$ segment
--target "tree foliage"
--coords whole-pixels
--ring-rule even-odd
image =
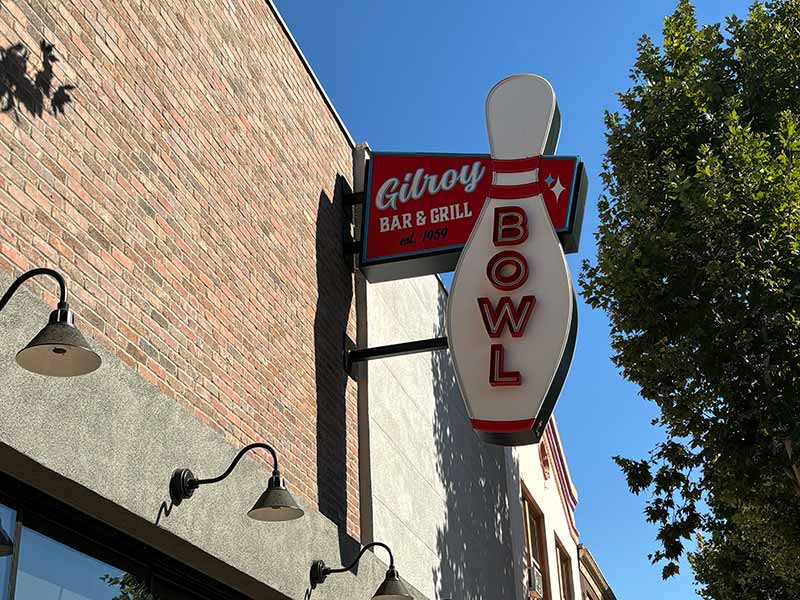
[[[598,254],[595,264],[585,263],[580,277],[587,303],[609,314],[614,358],[626,378],[640,385],[642,396],[658,405],[665,438],[644,459],[615,458],[634,493],[649,492],[644,516],[659,527],[658,546],[650,559],[663,563],[663,577],[675,574],[687,541],[698,535],[697,549],[689,557],[704,597],[720,600],[800,598],[800,293],[800,0],[783,0],[753,4],[746,20],[729,17],[725,25],[698,27],[691,2],[683,0],[664,24],[661,48],[644,35],[640,40],[630,89],[619,95],[621,111],[606,113],[607,152],[602,175],[606,192],[599,202]]]
[[[114,576],[107,574],[102,576],[101,580],[109,585],[114,591],[118,591],[111,600],[159,600],[156,596],[150,593],[147,585],[143,580],[129,573],[124,573],[120,576]]]

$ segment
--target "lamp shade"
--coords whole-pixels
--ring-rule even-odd
[[[304,512],[299,506],[287,487],[284,479],[278,475],[273,475],[269,480],[268,486],[247,514],[253,520],[274,522],[294,520],[303,516]]]
[[[13,541],[5,531],[0,524],[0,557],[10,556],[13,552]]]
[[[75,327],[71,310],[54,310],[50,316],[50,321],[34,338],[29,344],[16,355],[17,362],[22,368],[41,375],[63,377],[83,375],[90,373],[100,367],[101,359],[91,348],[79,330]]]
[[[400,579],[397,570],[392,567],[390,567],[386,574],[384,581],[373,596],[372,600],[413,600],[407,589]]]

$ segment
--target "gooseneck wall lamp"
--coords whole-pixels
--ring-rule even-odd
[[[247,514],[250,518],[260,521],[287,521],[297,519],[303,516],[304,512],[299,506],[287,487],[284,479],[280,474],[277,455],[273,447],[265,443],[253,443],[241,449],[229,466],[221,475],[208,479],[196,479],[191,470],[184,468],[175,469],[169,483],[169,491],[171,506],[162,505],[156,520],[157,525],[160,520],[162,512],[168,516],[173,506],[178,506],[185,500],[191,497],[201,485],[218,483],[228,477],[241,459],[248,451],[259,448],[269,451],[273,459],[273,472],[268,481],[267,487]]]
[[[9,535],[8,535],[0,524],[0,557],[9,556],[13,554],[13,542]]]
[[[372,600],[414,600],[400,579],[395,567],[393,554],[388,546],[380,542],[374,542],[364,546],[352,564],[346,567],[336,568],[328,568],[322,560],[317,560],[312,563],[310,574],[310,582],[312,590],[324,582],[329,575],[351,571],[358,563],[368,548],[379,546],[387,550],[390,558],[389,568],[386,573],[385,579],[373,596]]]
[[[16,362],[25,369],[41,375],[62,377],[84,375],[92,372],[100,366],[102,360],[90,347],[86,340],[74,324],[74,315],[67,304],[66,282],[59,272],[47,268],[36,268],[23,274],[14,281],[0,300],[0,311],[4,308],[14,294],[23,283],[34,276],[47,275],[57,280],[59,287],[59,301],[55,310],[51,312],[48,323],[25,348],[16,354]]]

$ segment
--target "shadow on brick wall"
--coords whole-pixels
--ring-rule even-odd
[[[343,336],[346,332],[353,299],[352,275],[342,256],[342,231],[344,215],[342,196],[347,182],[338,175],[333,200],[324,191],[320,194],[316,224],[316,264],[318,296],[314,324],[314,342],[317,414],[316,441],[317,486],[320,512],[338,525],[343,555],[349,555],[353,541],[346,533],[348,503],[347,498],[347,431],[346,398],[348,376],[343,367]]]
[[[2,112],[13,113],[18,121],[20,108],[24,108],[31,116],[42,118],[47,102],[53,115],[64,114],[66,105],[73,100],[69,93],[76,88],[72,84],[61,85],[53,89],[54,77],[53,65],[59,61],[54,45],[43,39],[40,43],[41,67],[35,72],[29,75],[29,52],[21,42],[0,49],[0,100]]]
[[[437,531],[437,551],[440,565],[432,572],[437,598],[474,600],[485,599],[500,600],[517,598],[510,534],[509,496],[507,488],[505,454],[503,448],[482,443],[471,428],[455,377],[449,353],[442,351],[432,353],[431,362],[435,395],[434,438],[437,455],[437,471],[445,491],[446,520],[444,526]],[[443,291],[439,298],[437,335],[445,335],[444,323],[447,297]]]

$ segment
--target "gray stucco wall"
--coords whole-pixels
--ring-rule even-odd
[[[31,374],[15,365],[14,356],[44,324],[51,308],[21,289],[0,316],[0,470],[30,484],[246,594],[260,600],[305,598],[310,562],[318,557],[335,566],[351,559],[359,548],[351,539],[341,537],[335,524],[305,505],[306,517],[290,523],[258,523],[246,518],[246,513],[265,486],[269,473],[261,464],[245,459],[230,478],[218,485],[203,487],[156,528],[152,523],[161,502],[167,495],[167,482],[174,467],[190,467],[199,477],[220,474],[238,450],[114,357],[96,346],[104,365],[94,373],[80,378],[54,379]],[[368,553],[361,562],[357,574],[332,577],[312,594],[314,599],[369,599],[385,575],[384,559]],[[12,279],[0,272],[0,290],[5,290]],[[413,562],[409,556],[400,563],[401,573]],[[413,590],[418,599],[424,596]]]
[[[502,449],[481,443],[470,427],[447,351],[441,351],[369,362],[369,429],[374,529],[374,539],[389,543],[395,551],[401,574],[428,597],[440,599],[503,600],[521,597],[511,551],[505,453]],[[446,294],[436,277],[430,276],[368,286],[369,346],[442,336]]]

